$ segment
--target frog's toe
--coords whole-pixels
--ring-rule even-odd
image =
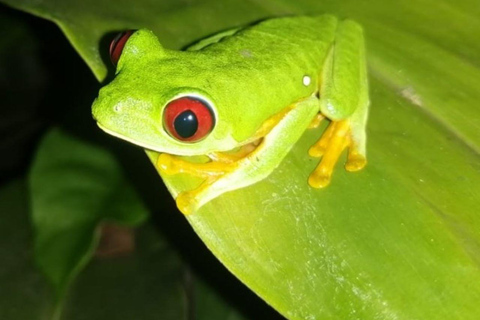
[[[176,203],[178,208],[184,215],[188,215],[193,213],[197,210],[198,204],[197,200],[195,196],[192,192],[186,191],[185,192],[181,192],[177,197],[176,199]]]
[[[325,153],[325,149],[323,146],[317,145],[311,146],[308,152],[311,157],[320,158]]]
[[[345,165],[345,169],[350,172],[353,172],[358,171],[362,169],[366,166],[367,162],[366,157],[363,155],[355,151],[350,151]]]
[[[315,170],[309,177],[308,182],[311,187],[316,188],[323,188],[329,185],[331,180],[331,172],[322,172],[319,170]]]

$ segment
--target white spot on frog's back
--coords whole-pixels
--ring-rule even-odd
[[[243,49],[239,51],[240,55],[241,55],[245,58],[252,58],[253,56],[252,52],[250,50],[246,49]]]
[[[302,81],[304,86],[309,86],[311,84],[311,80],[310,76],[306,75],[304,75]]]

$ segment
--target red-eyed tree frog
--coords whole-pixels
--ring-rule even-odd
[[[369,102],[363,31],[358,24],[350,20],[340,21],[331,15],[282,17],[266,20],[251,26],[225,31],[201,41],[184,51],[165,49],[151,31],[143,29],[123,33],[113,41],[110,47],[111,59],[117,66],[115,79],[102,89],[93,105],[93,116],[101,128],[108,133],[152,151],[159,152],[156,167],[165,174],[185,173],[201,177],[205,180],[198,188],[180,193],[175,201],[183,214],[191,214],[204,204],[226,192],[251,185],[266,178],[281,162],[306,129],[315,128],[325,117],[330,123],[318,142],[310,147],[309,156],[322,159],[307,180],[312,188],[321,188],[329,185],[334,166],[344,150],[348,149],[346,171],[358,171],[366,165],[366,125]],[[205,163],[193,163],[183,156],[207,155],[210,160]]]

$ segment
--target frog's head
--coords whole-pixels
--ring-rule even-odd
[[[92,108],[93,116],[101,128],[108,133],[148,149],[163,152],[180,155],[198,155],[216,151],[233,149],[237,143],[231,136],[230,127],[220,120],[215,99],[207,93],[208,79],[202,79],[195,61],[191,59],[192,53],[165,50],[151,31],[143,30],[123,33],[112,42],[110,49],[112,61],[117,64],[116,78],[102,89]]]

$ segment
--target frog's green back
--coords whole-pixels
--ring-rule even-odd
[[[204,69],[198,76],[204,77],[203,82],[218,107],[219,118],[230,123],[234,123],[243,130],[237,130],[235,138],[240,141],[250,138],[262,121],[279,112],[293,103],[318,91],[318,79],[322,65],[335,36],[337,21],[335,17],[327,15],[320,16],[300,16],[271,19],[237,31],[227,31],[224,38],[215,37],[218,42],[204,46],[209,41],[204,41],[203,48],[194,52],[196,62]],[[307,87],[303,80],[306,75],[312,80]]]

